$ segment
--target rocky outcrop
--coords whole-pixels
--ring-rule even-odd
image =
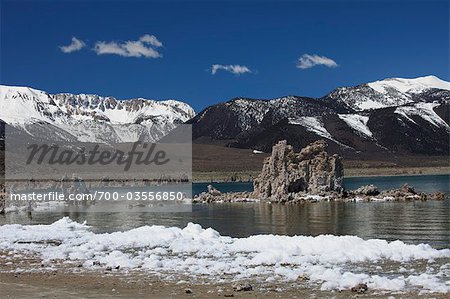
[[[416,192],[413,187],[406,184],[400,188],[382,191],[373,185],[364,186],[352,191],[344,191],[343,178],[344,171],[341,157],[337,155],[329,155],[326,151],[327,143],[322,140],[310,144],[298,153],[294,152],[293,147],[288,145],[286,141],[281,141],[273,147],[272,154],[264,162],[262,170],[254,182],[254,192],[235,192],[223,193],[209,184],[207,192],[202,193],[192,200],[197,203],[228,202],[252,202],[259,201],[296,203],[297,202],[335,201],[398,201],[421,200],[443,200],[447,197],[444,193],[438,192],[428,194]]]
[[[428,193],[420,192],[415,192],[415,188],[405,183],[402,187],[398,188],[380,191],[376,186],[372,185],[363,186],[355,190],[348,192],[346,198],[345,196],[345,201],[412,201],[419,200],[423,201],[430,200],[446,200],[446,195],[441,192]]]
[[[377,187],[371,184],[371,185],[362,186],[352,192],[356,195],[358,195],[375,196],[379,194],[380,194],[380,192]]]
[[[222,193],[211,185],[209,185],[207,186],[208,192],[211,196],[218,196],[222,194]]]
[[[330,192],[335,192],[339,193],[343,191],[343,169],[342,158],[337,155],[330,155],[326,152],[327,144],[325,141],[321,140],[315,142],[302,149],[299,153],[295,153],[292,147],[284,140],[273,146],[272,155],[265,160],[260,175],[254,180],[254,195],[256,198],[269,199],[273,201],[283,201],[293,194],[299,193],[316,194],[320,194]]]
[[[198,196],[193,199],[193,203],[203,203],[224,202],[254,202],[260,200],[255,199],[252,192],[235,192],[223,193],[218,190],[211,185],[207,185],[207,192],[203,192]]]
[[[415,191],[414,187],[407,185],[409,184],[404,184],[402,187],[395,189],[388,190],[381,192],[382,197],[387,200],[407,201],[414,200],[445,200],[445,194],[441,192],[428,193],[418,192]]]

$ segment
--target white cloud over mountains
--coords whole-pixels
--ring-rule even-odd
[[[110,41],[111,42],[97,41],[92,49],[98,55],[102,55],[106,54],[117,55],[125,57],[134,57],[157,58],[162,57],[162,54],[156,49],[163,47],[162,43],[155,35],[145,34],[137,40],[130,40],[122,42]],[[86,47],[85,42],[73,36],[70,45],[59,47],[63,53],[70,53],[81,50]]]
[[[304,54],[298,59],[297,68],[304,69],[306,69],[311,68],[315,66],[322,65],[330,68],[334,68],[338,67],[338,64],[332,59],[324,56],[320,56],[316,54],[311,55],[309,54]]]
[[[77,37],[72,37],[71,42],[69,45],[65,46],[60,46],[61,51],[65,53],[70,53],[81,50],[81,49],[85,47],[86,45],[82,40],[75,38]]]
[[[160,50],[163,46],[163,44],[155,35],[145,34],[136,40],[118,41],[96,41],[93,48],[90,49],[98,55],[116,55],[124,57],[134,57],[155,58],[159,58],[163,56],[160,52]],[[307,69],[321,65],[330,68],[335,68],[339,66],[334,60],[328,57],[315,54],[304,54],[298,58],[296,67],[300,69]],[[244,65],[234,64],[222,65],[224,64],[213,64],[209,70],[213,76],[219,71],[223,71],[231,73],[235,75],[241,75],[249,73],[256,73],[255,71]],[[82,49],[87,47],[86,43],[82,40],[75,37],[72,37],[70,45],[58,46],[63,53],[70,53],[82,50]]]
[[[127,41],[119,43],[114,41],[109,42],[101,41],[97,41],[93,49],[98,55],[102,55],[107,54],[117,55],[125,57],[134,57],[157,58],[162,57],[162,54],[155,49],[162,47],[163,45],[157,38],[156,36],[147,34],[142,36],[136,41]]]
[[[247,67],[248,66],[238,65],[229,65],[213,64],[211,68],[211,74],[214,75],[220,70],[223,70],[231,73],[237,75],[245,74],[246,73],[252,73],[254,72]]]

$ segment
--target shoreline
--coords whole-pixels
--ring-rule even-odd
[[[447,292],[429,290],[424,292],[421,288],[407,289],[401,291],[376,289],[370,287],[362,292],[357,292],[350,287],[334,290],[322,290],[320,286],[323,282],[312,283],[307,275],[302,275],[294,280],[262,280],[258,277],[249,277],[236,280],[224,274],[216,278],[206,275],[199,276],[179,275],[175,273],[166,277],[162,276],[155,272],[137,269],[115,268],[103,266],[97,269],[86,269],[80,266],[82,262],[58,260],[49,263],[36,254],[27,254],[20,256],[0,250],[0,256],[8,257],[8,262],[0,265],[0,283],[1,293],[4,298],[27,298],[34,297],[38,294],[43,297],[72,298],[136,298],[140,297],[153,298],[227,298],[231,297],[246,298],[332,298],[342,299],[352,297],[365,298],[385,298],[391,295],[409,298],[447,298]],[[387,266],[394,267],[396,263],[391,261]]]
[[[34,297],[38,294],[43,297],[74,298],[135,298],[139,297],[156,298],[227,298],[231,297],[244,298],[311,298],[315,297],[324,298],[336,298],[341,299],[353,297],[364,298],[385,298],[390,295],[398,294],[398,292],[384,292],[369,290],[363,293],[357,293],[349,290],[337,291],[324,291],[317,289],[308,288],[306,282],[300,279],[293,284],[282,283],[263,286],[253,285],[252,291],[237,291],[233,289],[233,284],[216,282],[208,283],[193,283],[185,281],[160,281],[156,275],[150,275],[139,274],[135,277],[131,277],[134,273],[123,274],[119,273],[104,273],[100,272],[76,273],[55,270],[32,273],[28,272],[19,274],[0,272],[0,285],[4,298],[19,298]],[[445,293],[424,293],[407,291],[399,294],[408,298],[447,298]]]
[[[431,173],[403,174],[384,174],[364,175],[354,175],[344,176],[344,179],[349,178],[366,178],[385,177],[409,177],[428,176],[441,176],[450,175],[450,172],[446,172],[442,173]]]

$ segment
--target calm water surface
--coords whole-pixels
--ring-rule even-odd
[[[450,199],[443,201],[413,202],[366,202],[348,203],[322,202],[303,204],[288,204],[284,205],[255,203],[230,203],[202,205],[194,205],[192,213],[53,213],[46,212],[34,213],[30,216],[24,213],[10,213],[0,216],[0,225],[9,223],[42,224],[51,223],[66,215],[77,221],[86,221],[97,232],[107,232],[126,230],[144,225],[158,225],[183,227],[189,222],[199,223],[204,227],[212,227],[223,235],[242,237],[257,234],[315,235],[323,234],[346,235],[356,235],[366,239],[375,238],[390,240],[401,240],[408,243],[428,243],[437,248],[450,247]],[[434,175],[429,176],[380,177],[360,178],[347,178],[345,182],[347,189],[354,189],[365,184],[373,184],[382,189],[399,187],[408,182],[419,191],[429,192],[440,191],[450,196],[450,175]],[[252,185],[248,183],[218,183],[213,185],[221,191],[251,191]],[[194,193],[203,192],[208,184],[194,184]]]
[[[419,176],[390,176],[368,177],[353,177],[344,179],[344,184],[347,190],[353,190],[365,185],[373,184],[381,190],[385,190],[394,188],[398,188],[402,186],[406,183],[415,187],[416,191],[423,192],[432,192],[439,191],[450,195],[450,175],[421,175]],[[202,183],[194,184],[193,189],[195,195],[207,190],[207,186],[211,184],[219,190],[223,192],[236,191],[253,191],[253,187],[252,183],[246,182],[238,182],[234,183]]]

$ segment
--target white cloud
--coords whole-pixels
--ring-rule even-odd
[[[338,67],[338,64],[332,59],[324,56],[320,56],[316,54],[311,55],[307,54],[304,54],[298,59],[297,68],[304,69],[306,69],[311,68],[318,65],[323,65],[330,68],[334,68]]]
[[[218,72],[216,71],[222,70],[238,75],[244,74],[246,73],[250,73],[254,72],[247,67],[248,66],[236,65],[227,65],[213,64],[211,68],[211,74],[214,75]]]
[[[140,38],[140,41],[146,43],[148,43],[153,46],[157,47],[161,47],[164,45],[153,35],[146,34]]]
[[[154,35],[145,34],[136,41],[128,41],[119,43],[112,41],[111,42],[97,41],[93,49],[98,55],[109,54],[117,55],[125,57],[135,57],[158,58],[163,56],[155,49],[164,46]]]
[[[70,53],[76,51],[78,51],[85,47],[86,45],[83,41],[76,38],[77,37],[72,37],[71,42],[69,45],[65,46],[60,46],[61,51],[65,53]]]

